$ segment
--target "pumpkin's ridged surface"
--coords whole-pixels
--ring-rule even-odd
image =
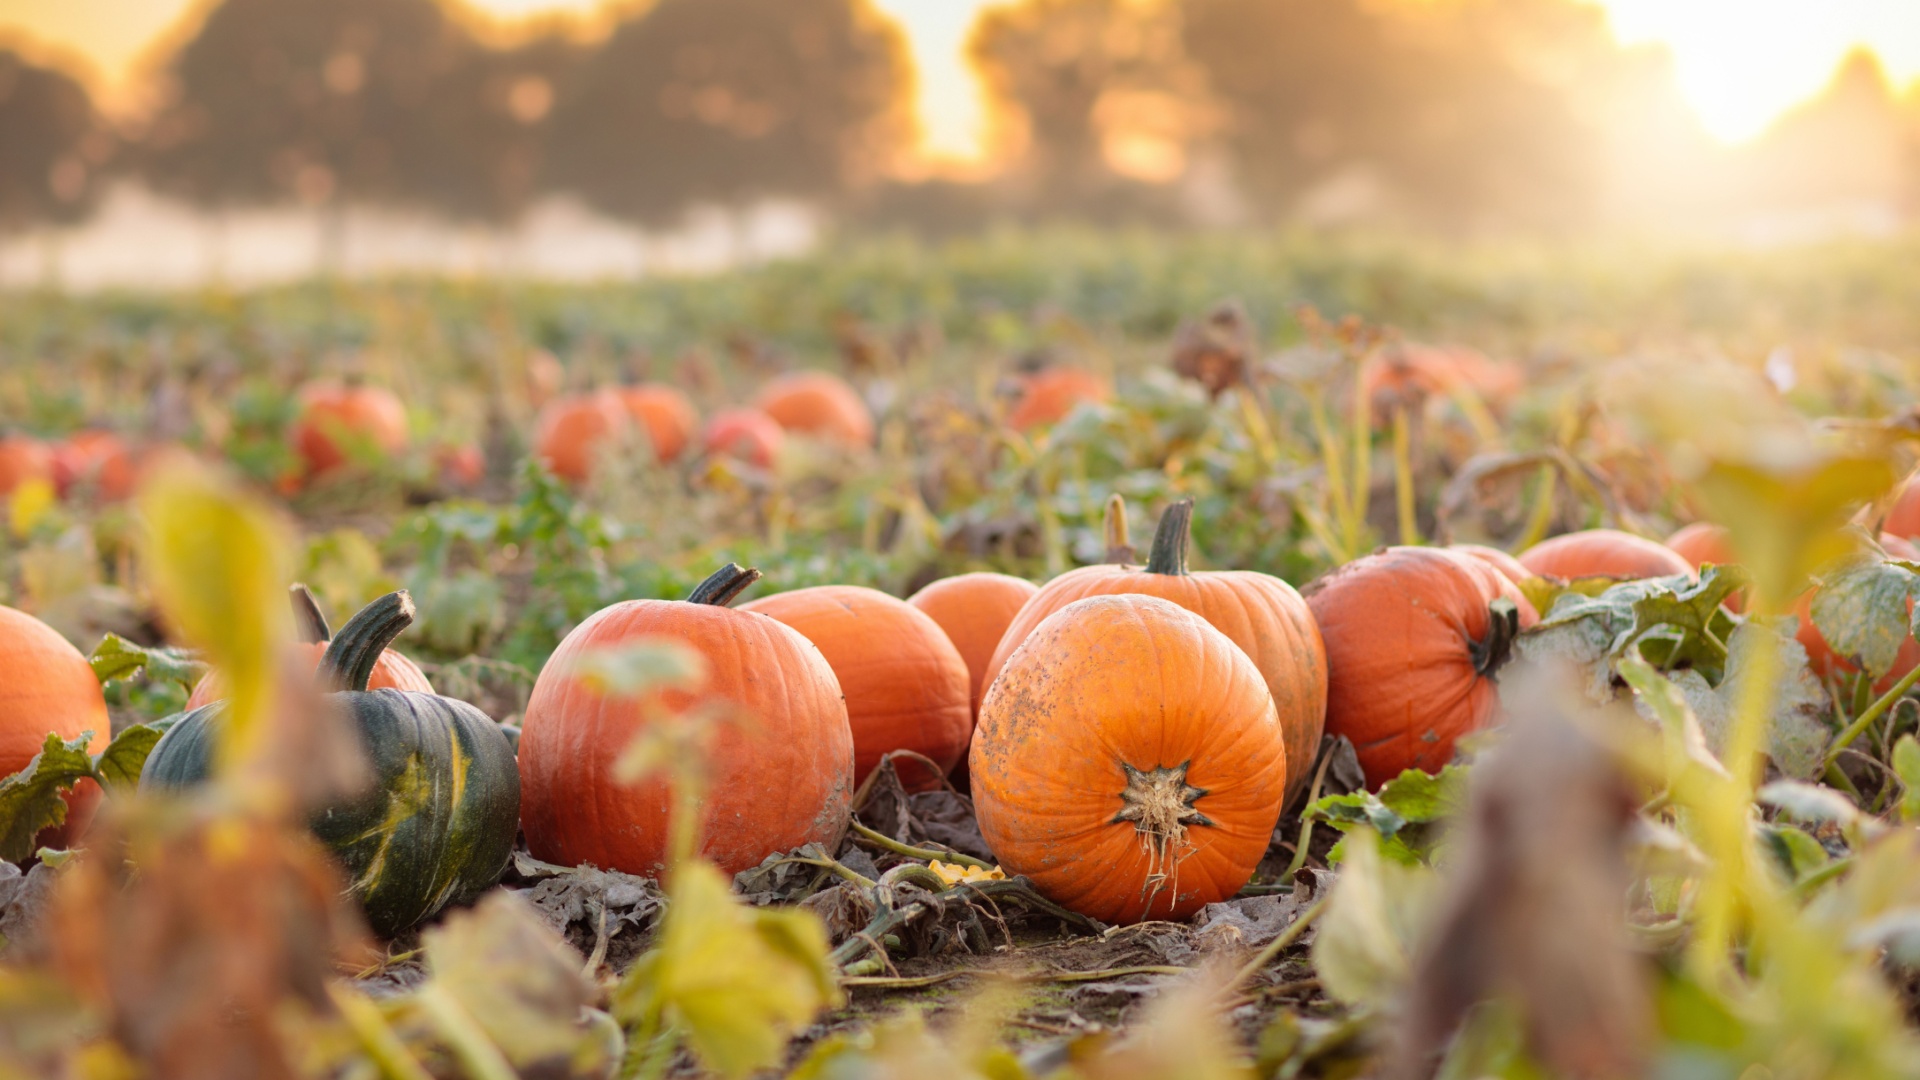
[[[1352,741],[1370,786],[1376,787],[1409,767],[1435,772],[1450,761],[1458,737],[1487,725],[1496,715],[1498,700],[1492,673],[1478,671],[1473,645],[1491,640],[1494,624],[1491,602],[1502,598],[1514,604],[1519,627],[1533,626],[1538,617],[1514,584],[1488,564],[1466,555],[1432,548],[1394,547],[1363,557],[1336,570],[1309,588],[1306,598],[1325,642],[1329,680],[1327,730]]]
[[[1667,546],[1652,540],[1612,529],[1591,529],[1554,537],[1535,545],[1519,555],[1518,560],[1531,574],[1569,579],[1598,576],[1639,579],[1693,573],[1693,567]]]
[[[24,612],[0,604],[0,778],[22,770],[42,748],[49,732],[71,741],[87,730],[94,733],[88,750],[98,753],[110,741],[110,718],[101,685],[84,656],[54,629]],[[66,797],[69,813],[65,824],[42,831],[35,842],[41,846],[66,847],[81,836],[90,822],[101,794],[96,783],[82,780]]]
[[[1261,673],[1242,650],[1204,619],[1168,601],[1134,594],[1084,598],[1051,615],[1025,640],[987,693],[970,757],[975,802],[982,833],[1004,869],[1030,877],[1050,899],[1107,923],[1186,918],[1203,905],[1230,897],[1243,886],[1265,852],[1285,797],[1287,737]],[[1208,820],[1184,824],[1185,840],[1171,843],[1164,857],[1155,853],[1138,825],[1117,816],[1128,808],[1129,770],[1145,775],[1184,767],[1184,785],[1204,791],[1189,806]]]
[[[816,645],[835,674],[844,697],[853,741],[855,783],[860,783],[888,752],[905,749],[921,753],[949,773],[966,754],[974,724],[967,664],[939,625],[916,607],[876,590],[855,586],[831,585],[789,591],[743,605],[741,610],[769,616],[790,627]],[[926,767],[900,763],[901,778],[910,791],[939,787],[940,777],[926,776]]]
[[[967,665],[971,684],[971,707],[976,717],[985,691],[988,665],[1005,632],[1024,605],[1040,590],[1026,579],[996,573],[976,572],[936,580],[909,597],[907,602],[929,616],[945,632]]]
[[[535,685],[522,725],[519,755],[524,789],[522,824],[531,851],[541,859],[571,865],[585,863],[651,877],[664,870],[671,786],[659,777],[628,785],[613,778],[614,761],[646,724],[642,703],[605,697],[565,673],[583,653],[647,637],[671,637],[707,658],[708,686],[704,693],[664,692],[655,703],[675,711],[701,703],[726,705],[738,722],[720,724],[712,743],[700,851],[729,874],[756,865],[768,855],[816,841],[835,851],[845,832],[852,792],[853,742],[837,680],[820,651],[798,633],[772,619],[708,604],[645,600],[619,603],[594,615],[570,633],[551,657]]]
[[[1465,543],[1449,545],[1448,550],[1481,560],[1491,566],[1509,580],[1518,585],[1535,576],[1510,554],[1503,550],[1483,545]]]

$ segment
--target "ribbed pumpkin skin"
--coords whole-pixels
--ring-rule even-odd
[[[741,722],[720,724],[712,744],[699,850],[729,874],[757,865],[768,855],[816,842],[835,851],[846,829],[853,786],[853,742],[838,684],[821,652],[801,635],[770,618],[713,605],[640,599],[612,605],[586,620],[563,640],[536,682],[522,725],[519,755],[524,791],[521,822],[531,852],[541,859],[568,865],[587,864],[653,877],[665,869],[672,787],[660,777],[627,786],[613,777],[613,764],[646,723],[641,704],[602,696],[564,673],[586,652],[652,637],[672,637],[707,658],[710,683],[700,696],[675,691],[659,695],[659,705],[678,712],[701,702],[730,705]]]
[[[424,693],[377,690],[334,695],[358,729],[374,780],[368,789],[352,800],[314,813],[309,828],[339,858],[374,931],[387,937],[418,924],[449,906],[467,903],[499,881],[512,854],[520,811],[520,782],[512,748],[498,724],[469,704]],[[208,780],[224,703],[191,712],[168,730],[150,754],[141,776],[142,789],[187,789]]]
[[[1910,540],[1920,536],[1920,477],[1910,477],[1903,486],[1894,504],[1890,509],[1882,526],[1882,532]]]
[[[397,651],[389,649],[384,651],[375,665],[368,689],[388,689],[433,694],[435,690],[426,676],[414,662]],[[223,699],[227,693],[218,670],[209,670],[194,687],[185,706],[188,712]],[[328,643],[297,642],[288,647],[310,657],[309,666],[317,668]]]
[[[302,389],[299,395],[299,414],[290,431],[295,450],[304,461],[309,474],[320,474],[348,462],[348,444],[359,440],[389,455],[405,449],[408,435],[404,406],[392,392],[377,387],[314,383]]]
[[[1351,740],[1370,787],[1376,787],[1408,768],[1436,771],[1451,761],[1456,738],[1485,726],[1495,717],[1498,703],[1494,680],[1477,672],[1469,646],[1488,639],[1492,626],[1489,602],[1502,597],[1514,602],[1522,629],[1537,622],[1536,613],[1514,585],[1489,565],[1459,553],[1430,548],[1392,547],[1349,563],[1310,586],[1306,598],[1325,641],[1329,682],[1326,731]]]
[[[1205,904],[1226,899],[1243,887],[1265,852],[1285,799],[1287,737],[1261,674],[1244,652],[1204,619],[1167,601],[1136,595],[1087,597],[1050,615],[1029,636],[988,691],[970,757],[974,800],[982,833],[1003,869],[1027,876],[1050,900],[1108,923],[1186,919]],[[1156,864],[1134,822],[1116,819],[1127,807],[1128,767],[1143,773],[1186,765],[1184,783],[1205,792],[1188,804],[1210,823],[1188,823],[1185,843],[1169,845],[1168,857]],[[1162,867],[1169,876],[1157,891],[1148,879]]]
[[[1093,373],[1079,368],[1058,367],[1025,376],[1021,381],[1021,393],[1007,417],[1008,426],[1020,431],[1056,423],[1070,413],[1080,402],[1105,402],[1111,398],[1112,392],[1106,380]]]
[[[78,738],[82,731],[93,731],[88,750],[98,753],[110,742],[110,719],[101,686],[84,656],[56,631],[28,614],[0,604],[0,779],[22,770],[41,750],[49,733],[57,733],[64,741]],[[84,833],[91,820],[101,794],[97,785],[91,780],[81,782],[65,796],[69,808],[66,823],[42,831],[36,839],[37,846],[68,847]]]
[[[630,418],[645,427],[651,439],[657,460],[669,463],[679,458],[693,438],[699,425],[698,414],[688,397],[676,388],[660,384],[642,384],[619,389],[616,393]]]
[[[762,468],[770,468],[777,460],[784,443],[784,431],[777,422],[758,409],[731,409],[715,413],[702,433],[703,448],[709,454],[730,456]]]
[[[1632,534],[1610,529],[1593,529],[1553,537],[1530,548],[1518,556],[1518,561],[1533,574],[1569,579],[1598,576],[1638,579],[1694,573],[1694,568],[1667,546]]]
[[[555,399],[542,409],[537,423],[535,454],[556,477],[575,483],[585,482],[589,478],[605,443],[623,435],[631,422],[625,406],[610,392]]]
[[[1170,532],[1164,520],[1147,567],[1104,565],[1080,568],[1053,579],[1031,598],[1009,626],[989,662],[985,677],[989,687],[1018,647],[1045,619],[1075,601],[1097,595],[1136,594],[1165,599],[1201,616],[1243,650],[1265,677],[1286,736],[1289,765],[1288,790],[1294,793],[1307,783],[1324,729],[1327,707],[1327,654],[1312,614],[1298,592],[1279,578],[1252,571],[1185,572],[1185,525]],[[1179,542],[1178,573],[1157,572],[1154,568],[1168,540]],[[1177,503],[1167,514],[1190,514],[1190,508]]]
[[[1732,548],[1728,532],[1724,527],[1706,522],[1698,522],[1685,526],[1668,537],[1665,545],[1697,570],[1704,565],[1735,565],[1738,560]]]
[[[1030,581],[1005,574],[978,572],[958,575],[934,581],[908,598],[907,602],[929,616],[945,632],[967,665],[971,684],[972,709],[976,719],[986,686],[987,667],[1005,632],[1021,609],[1040,589]]]
[[[844,698],[852,735],[856,784],[861,782],[887,752],[904,749],[921,753],[950,773],[967,751],[972,732],[971,678],[964,659],[937,623],[914,606],[876,590],[855,586],[831,585],[789,591],[743,605],[739,610],[766,615],[796,630],[817,647],[834,672]],[[908,790],[926,790],[939,786],[941,777],[925,775],[924,767],[900,762],[900,775]]]
[[[783,376],[770,382],[756,398],[755,405],[788,432],[860,447],[873,445],[875,429],[872,414],[853,387],[839,377],[823,372],[801,372]]]
[[[1502,550],[1488,546],[1473,544],[1454,544],[1449,546],[1449,550],[1475,558],[1487,563],[1509,580],[1518,585],[1534,575],[1513,556]]]
[[[49,448],[37,440],[23,436],[8,436],[0,439],[0,496],[10,495],[16,488],[30,480],[41,479],[52,481],[54,473],[54,454]]]

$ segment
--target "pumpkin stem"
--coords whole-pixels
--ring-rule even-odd
[[[416,608],[407,591],[400,590],[377,599],[355,614],[332,639],[321,660],[317,674],[318,683],[325,691],[366,691],[375,666],[388,646],[413,622]]]
[[[1108,564],[1123,565],[1134,563],[1137,554],[1130,540],[1125,499],[1116,491],[1106,503],[1104,520],[1105,548],[1104,562]]]
[[[290,587],[290,598],[299,635],[303,642],[321,644],[327,643],[333,635],[327,619],[308,587],[301,583],[296,583]]]
[[[1188,825],[1213,826],[1214,822],[1194,806],[1209,791],[1186,783],[1190,760],[1173,767],[1158,767],[1144,771],[1120,762],[1128,784],[1119,796],[1124,806],[1110,819],[1112,823],[1132,822],[1148,859],[1148,875],[1142,887],[1150,911],[1154,899],[1161,891],[1176,890],[1178,866],[1193,846],[1188,839]]]
[[[689,594],[686,602],[724,607],[730,606],[739,595],[763,576],[759,569],[743,568],[737,564],[729,563],[706,579]]]
[[[1170,505],[1164,513],[1158,524],[1146,567],[1146,572],[1174,576],[1188,575],[1188,554],[1194,501],[1189,498]]]
[[[1481,676],[1491,678],[1512,658],[1514,642],[1520,630],[1517,606],[1509,599],[1502,597],[1489,602],[1490,628],[1484,640],[1469,642],[1469,649],[1476,673]]]

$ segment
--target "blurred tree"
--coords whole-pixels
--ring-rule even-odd
[[[113,140],[84,87],[60,71],[35,65],[14,52],[0,49],[0,233],[44,223],[75,221],[90,209],[97,195],[99,171],[113,151]]]
[[[514,220],[544,191],[547,125],[557,99],[579,74],[591,52],[555,31],[506,49],[476,49],[436,87],[427,110],[447,142],[444,153],[421,156],[409,181],[417,193],[451,216],[497,223]]]
[[[862,0],[661,0],[618,26],[557,104],[549,132],[549,157],[556,182],[609,212],[650,224],[671,223],[696,204],[737,205],[766,197],[829,198],[884,172],[908,136],[911,71],[899,30]]]

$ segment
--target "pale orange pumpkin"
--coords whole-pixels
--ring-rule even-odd
[[[976,718],[986,685],[987,665],[1011,622],[1027,602],[1040,590],[1032,582],[1005,574],[976,572],[936,580],[909,597],[907,602],[928,615],[945,632],[967,665],[971,682],[973,711]]]
[[[689,398],[679,390],[662,384],[641,384],[621,388],[616,393],[632,420],[642,426],[649,434],[657,460],[664,462],[674,461],[682,454],[693,438],[699,425],[698,414]]]
[[[319,475],[349,463],[356,454],[393,455],[405,449],[409,440],[404,406],[390,390],[367,385],[318,382],[303,387],[298,396],[298,414],[290,430],[294,450],[301,457],[308,475]]]
[[[843,379],[825,372],[810,371],[786,375],[770,382],[757,397],[754,405],[788,432],[857,447],[871,446],[875,436],[874,422],[870,411],[855,389]]]
[[[540,414],[535,443],[536,456],[557,477],[578,484],[589,479],[602,454],[629,431],[630,419],[625,406],[612,393],[595,393],[561,398],[549,403]]]
[[[1472,544],[1454,544],[1449,546],[1449,550],[1482,560],[1516,584],[1522,583],[1534,576],[1516,559],[1505,551],[1484,545]]]
[[[1100,403],[1110,400],[1113,392],[1106,380],[1098,375],[1080,368],[1059,366],[1019,377],[1019,396],[1007,416],[1007,425],[1019,432],[1057,423],[1083,402]]]
[[[22,485],[32,480],[54,481],[54,455],[46,445],[37,440],[24,436],[15,435],[0,438],[0,496],[9,495]]]
[[[1518,556],[1518,562],[1534,575],[1571,579],[1590,577],[1608,577],[1635,579],[1693,574],[1695,569],[1669,547],[1652,540],[1614,529],[1591,529],[1562,535],[1540,542]]]
[[[708,454],[729,456],[763,469],[772,468],[779,456],[785,439],[781,426],[770,417],[756,409],[730,409],[718,412],[710,419],[702,435],[703,447]]]

